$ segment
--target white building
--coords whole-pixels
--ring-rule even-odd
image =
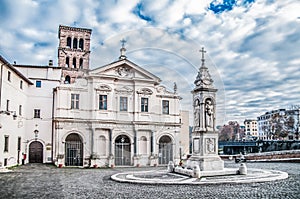
[[[170,161],[179,162],[180,157],[188,154],[189,144],[189,129],[188,114],[180,109],[180,96],[175,91],[168,91],[161,83],[160,79],[127,59],[124,44],[121,49],[121,54],[118,60],[107,65],[90,70],[89,65],[90,42],[91,30],[64,26],[59,27],[58,67],[52,66],[52,61],[46,66],[11,65],[1,56],[1,110],[0,147],[4,149],[0,153],[0,161],[3,166],[11,166],[22,163],[52,162],[59,166],[116,166],[123,165],[140,166],[166,164]],[[8,71],[11,71],[11,78],[8,82]]]
[[[287,139],[291,140],[295,139],[298,140],[299,138],[299,130],[300,132],[299,125],[299,116],[300,110],[298,109],[289,110],[283,109],[279,109],[277,110],[273,110],[262,115],[258,117],[258,128],[259,138],[264,140],[281,139]]]
[[[258,138],[258,129],[257,120],[253,119],[247,119],[244,121],[245,129],[246,138],[247,140],[251,139],[255,139]]]
[[[21,154],[25,152],[25,148],[23,144],[21,144],[25,142],[26,123],[28,98],[28,94],[29,88],[33,83],[4,59],[1,55],[0,58],[0,101],[0,168],[15,165],[21,163],[23,156]]]

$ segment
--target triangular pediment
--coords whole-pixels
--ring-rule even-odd
[[[93,76],[108,77],[119,79],[131,79],[145,81],[152,81],[157,83],[158,85],[161,81],[160,78],[154,75],[148,71],[130,61],[126,59],[122,59],[107,65],[91,70],[89,74]]]

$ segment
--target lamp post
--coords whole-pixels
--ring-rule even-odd
[[[122,136],[121,141],[121,155],[122,165],[124,165],[124,159],[123,154],[124,142],[125,140]]]

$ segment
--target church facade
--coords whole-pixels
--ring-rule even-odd
[[[8,65],[19,73],[19,78],[24,80],[27,91],[23,94],[25,99],[22,107],[27,110],[22,116],[18,114],[17,121],[23,121],[24,127],[17,129],[20,133],[19,139],[21,143],[18,151],[14,149],[0,157],[0,163],[7,157],[11,156],[14,160],[7,164],[7,159],[5,166],[10,166],[22,163],[45,162],[52,162],[60,167],[67,166],[100,167],[129,166],[152,166],[168,164],[169,161],[179,162],[181,157],[189,153],[189,131],[188,112],[180,110],[180,98],[175,85],[173,91],[169,91],[162,85],[160,79],[128,59],[125,54],[126,50],[123,42],[120,56],[116,61],[90,70],[89,65],[91,29],[59,26],[58,66],[52,66],[51,61],[48,66],[38,66]],[[2,122],[2,117],[7,117],[1,114],[1,130],[6,136],[11,134],[15,131]],[[4,103],[9,94],[1,88],[1,101]],[[1,106],[1,110],[6,107]]]

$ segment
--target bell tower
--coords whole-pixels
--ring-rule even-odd
[[[216,95],[217,89],[215,89],[213,84],[213,80],[210,75],[208,69],[205,65],[205,61],[204,54],[206,52],[203,47],[200,51],[202,54],[201,63],[202,61],[201,68],[200,66],[195,82],[194,80],[195,87],[192,92],[193,96],[194,123],[192,135],[192,155],[189,160],[193,166],[198,165],[201,171],[223,170],[224,166],[224,163],[218,155],[218,134],[215,130],[216,112]]]
[[[90,40],[92,31],[91,29],[72,27],[60,25],[59,28],[58,39],[59,37],[58,58],[58,66],[62,68],[62,78],[65,83],[73,83],[77,77],[83,76],[84,73],[89,70],[90,46]]]

